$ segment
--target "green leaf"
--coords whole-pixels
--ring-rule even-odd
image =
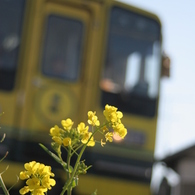
[[[75,179],[76,187],[78,184],[79,178],[77,176]]]
[[[92,165],[88,166],[87,166],[86,170],[85,168],[86,171],[92,167]]]
[[[74,179],[72,182],[72,186],[71,184],[72,188],[76,187],[76,183]]]
[[[67,163],[66,163],[62,160],[55,154],[52,152],[46,147],[42,144],[39,144],[42,148],[44,150],[56,161],[64,167],[62,168],[67,168]]]
[[[61,145],[58,144],[54,142],[53,143],[52,141],[51,146],[53,149],[58,155],[59,156],[61,156]]]
[[[72,188],[73,188],[77,186],[78,184],[78,180],[79,178],[78,177],[74,177],[72,182],[72,186],[71,184]]]
[[[72,173],[73,171],[73,167],[71,166],[69,166],[69,173]]]

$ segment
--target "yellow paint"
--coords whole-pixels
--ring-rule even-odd
[[[121,194],[122,195],[127,195],[131,194],[138,195],[149,195],[151,194],[150,190],[150,186],[146,184],[124,180],[122,180],[111,178],[102,177],[89,175],[85,175],[80,177],[78,186],[77,187],[75,190],[79,195],[85,195],[90,194],[96,190],[97,188],[97,193],[100,195],[109,195],[107,194],[117,195]]]

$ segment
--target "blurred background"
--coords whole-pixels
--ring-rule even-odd
[[[166,54],[168,54],[171,60],[171,70],[169,79],[166,78],[161,80],[161,94],[158,127],[157,132],[156,149],[155,154],[156,158],[163,158],[191,145],[195,143],[194,117],[195,115],[195,92],[194,88],[195,78],[194,74],[195,72],[195,55],[194,51],[195,43],[195,25],[191,22],[195,20],[195,13],[194,9],[195,5],[195,1],[191,0],[183,1],[185,0],[171,0],[173,1],[166,0],[162,1],[148,0],[124,0],[121,1],[155,13],[160,19],[162,24],[163,44],[163,49]]]
[[[195,36],[195,26],[192,21],[194,21],[195,17],[194,6],[195,8],[195,1],[191,0],[183,1],[185,0],[171,0],[173,1],[166,0],[162,1],[148,0],[125,0],[121,1],[152,12],[158,16],[162,24],[163,46],[164,52],[171,58],[171,63],[170,78],[161,79],[161,94],[159,110],[155,157],[158,159],[162,159],[177,153],[190,147],[195,144],[195,131],[194,127],[195,105],[195,92],[194,88],[195,78],[194,74],[195,72],[194,56]],[[170,182],[177,183],[180,178],[170,170],[165,169],[163,166],[157,165],[154,169],[153,184],[156,188],[155,181],[159,181],[159,178],[165,175],[171,178]],[[188,185],[188,191],[191,195],[192,191]]]

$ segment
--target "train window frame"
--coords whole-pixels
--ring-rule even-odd
[[[43,44],[43,52],[41,66],[41,71],[43,75],[52,78],[63,80],[63,81],[74,82],[78,81],[82,64],[83,47],[84,37],[84,25],[82,21],[78,19],[67,17],[69,16],[63,16],[55,14],[50,14],[47,18],[47,22],[45,34],[45,38]],[[60,24],[60,22],[65,22],[63,28],[63,24],[59,26],[63,29],[67,24],[74,23],[74,25],[76,25],[71,27],[75,29],[77,24],[77,30],[74,30],[74,33],[70,31],[70,25],[68,25],[69,29],[69,35],[73,36],[73,35],[77,33],[77,43],[73,43],[77,45],[77,49],[73,51],[74,47],[70,47],[74,45],[72,44],[66,45],[61,46],[62,48],[65,46],[66,48],[66,52],[62,52],[65,51],[61,49],[60,54],[61,55],[57,56],[52,57],[52,62],[57,66],[53,66],[53,68],[58,68],[59,66],[59,70],[55,69],[57,71],[52,71],[51,66],[48,65],[47,60],[46,60],[48,56],[50,56],[46,50],[51,48],[50,47],[48,41],[50,35],[49,34],[49,30],[54,30],[56,33],[57,29],[55,28],[52,28],[50,25],[51,18],[55,20],[56,18]],[[64,43],[66,41],[70,41],[74,42],[73,38],[72,37],[66,40],[64,39],[66,39],[65,34],[63,38]],[[68,59],[71,63],[68,64],[66,61]],[[62,40],[60,37],[59,41],[60,39],[61,45],[62,45]],[[69,67],[69,70],[64,70]],[[58,46],[56,44],[56,49]],[[58,52],[60,50],[58,47]],[[54,53],[53,55],[55,55],[55,52]],[[74,54],[77,53],[77,55]],[[61,54],[63,53],[64,55]]]
[[[112,6],[110,12],[110,18],[108,21],[109,24],[107,37],[107,46],[105,59],[102,76],[100,83],[101,95],[101,106],[104,107],[106,103],[112,104],[119,108],[123,112],[152,118],[156,115],[159,92],[160,73],[161,67],[161,26],[159,22],[155,19],[151,17],[140,14],[131,10],[126,9],[118,6]],[[121,38],[121,39],[115,40],[115,46],[117,42],[122,48],[119,52],[118,49],[120,47],[114,47],[114,44],[111,39],[112,33],[114,32],[113,29],[126,36],[130,40],[136,40],[143,41],[145,45],[143,46],[147,46],[147,41],[152,43],[153,39],[158,42],[157,45],[158,54],[156,74],[157,78],[152,79],[156,81],[155,86],[156,88],[152,95],[148,93],[148,86],[144,83],[130,91],[130,90],[125,88],[125,82],[128,63],[131,54],[127,53],[125,54],[126,50],[123,49],[127,47],[127,41],[124,45],[124,40],[122,40],[124,37],[116,35]],[[135,26],[135,22],[136,17],[140,21],[137,26],[137,29],[144,27],[144,20],[149,23],[146,25],[151,25],[147,31],[145,37],[142,36],[143,40],[137,38],[142,35],[144,31],[138,30],[137,31],[132,30],[132,26],[128,26],[130,22],[130,24]],[[110,76],[111,72],[114,72],[114,67],[112,67],[112,63],[110,63],[111,55],[115,57],[114,63],[121,62],[118,64],[126,64],[126,69],[123,68],[122,65],[115,70],[117,74]],[[144,57],[145,53],[142,61],[139,59],[141,66],[147,64],[149,59]],[[124,73],[122,81],[120,79],[120,72]],[[121,24],[121,29],[115,25],[117,22]],[[119,9],[119,12],[114,16],[113,12]],[[148,52],[154,54],[154,43],[152,50]],[[156,37],[151,36],[151,32],[156,33]],[[120,9],[123,13],[119,19],[119,16]],[[140,49],[139,45],[136,45],[137,49]],[[131,53],[135,52],[133,47]],[[141,49],[140,52],[147,52],[145,51]],[[126,15],[130,18],[125,18]],[[128,46],[130,51],[132,49]],[[126,33],[130,31],[130,34]],[[129,38],[131,36],[134,38]],[[116,16],[118,17],[117,21]],[[120,57],[120,53],[121,55],[121,60]],[[126,55],[126,59],[124,56]],[[111,66],[108,65],[111,64]]]
[[[20,44],[22,33],[23,23],[24,13],[25,15],[26,0],[22,0],[18,1],[12,0],[14,1],[1,1],[2,4],[5,3],[4,6],[8,6],[9,3],[9,7],[7,10],[2,7],[0,7],[4,10],[0,13],[0,19],[2,18],[6,19],[6,26],[4,22],[0,22],[0,26],[4,24],[4,26],[0,32],[0,90],[7,91],[11,91],[13,90],[15,86],[16,74],[18,66],[18,60],[19,56]],[[8,23],[9,19],[11,21]],[[18,9],[15,8],[18,6]],[[2,52],[2,57],[1,55]]]

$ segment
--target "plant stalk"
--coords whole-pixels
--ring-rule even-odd
[[[0,185],[2,188],[5,195],[10,195],[8,190],[7,189],[5,185],[2,177],[0,173]]]
[[[77,161],[76,162],[72,173],[70,178],[66,182],[60,195],[64,195],[64,194],[67,190],[69,187],[69,186],[71,183],[74,177],[77,170],[78,166],[79,163],[83,153],[87,145],[86,143],[81,150],[81,151],[78,157],[77,156]],[[71,195],[71,191],[70,194],[67,195]]]

